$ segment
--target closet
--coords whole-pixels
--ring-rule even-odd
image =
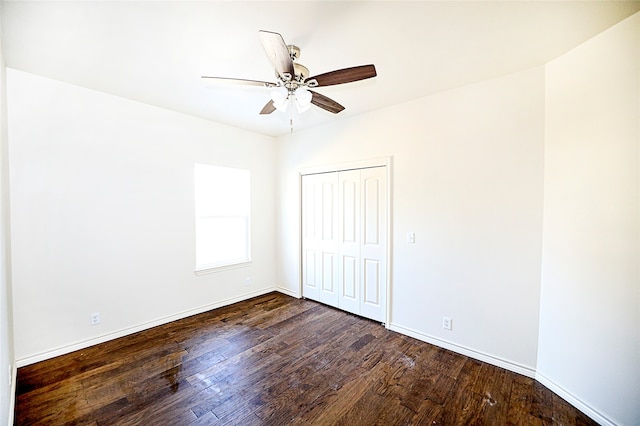
[[[302,291],[304,297],[359,315],[386,323],[387,261],[387,166],[379,166],[306,175],[302,175]]]

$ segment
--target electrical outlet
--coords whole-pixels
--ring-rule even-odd
[[[251,279],[250,277],[246,277],[245,282],[245,286],[250,286],[251,284]]]
[[[90,315],[90,325],[98,325],[100,322],[100,314],[97,312]]]
[[[452,330],[452,319],[447,317],[443,317],[442,327],[447,330]]]

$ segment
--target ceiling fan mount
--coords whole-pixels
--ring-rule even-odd
[[[342,84],[371,78],[377,75],[374,65],[364,65],[337,70],[309,77],[310,72],[305,66],[296,62],[300,55],[300,47],[293,45],[287,45],[279,33],[267,31],[259,31],[262,44],[275,70],[276,76],[276,82],[272,82],[221,77],[215,77],[203,76],[202,78],[218,80],[219,81],[262,86],[272,88],[271,100],[261,109],[260,114],[269,114],[278,109],[286,109],[288,104],[295,101],[300,112],[312,104],[332,113],[337,113],[345,109],[342,105],[329,98],[314,91],[308,90],[310,88]]]
[[[301,50],[298,46],[292,45],[287,45],[286,47],[292,62],[294,71],[293,75],[284,72],[281,76],[277,69],[275,72],[276,78],[284,83],[286,82],[293,81],[297,82],[300,84],[304,84],[305,80],[309,77],[309,69],[300,63],[296,62],[300,56]]]
[[[294,61],[298,59],[301,51],[299,47],[294,45],[288,45],[286,46],[289,53],[290,58]]]

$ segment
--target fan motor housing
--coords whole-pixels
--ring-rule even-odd
[[[299,47],[295,45],[287,45],[287,49],[291,58],[294,63],[293,63],[295,75],[295,79],[298,81],[302,81],[309,77],[309,70],[304,66],[300,64],[295,62],[300,56],[301,51]]]
[[[302,81],[308,78],[309,76],[309,69],[304,66],[298,63],[294,62],[293,66],[294,66],[295,77],[297,81]]]

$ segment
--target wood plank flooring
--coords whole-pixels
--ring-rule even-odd
[[[19,369],[18,373],[15,421],[16,425],[263,425],[307,424],[330,425],[594,425],[593,421],[534,380],[505,370],[387,330],[379,324],[308,300],[299,300],[276,292],[168,324]]]

